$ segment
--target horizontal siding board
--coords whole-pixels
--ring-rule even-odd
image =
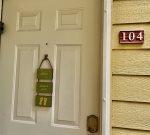
[[[126,101],[143,102],[150,102],[150,77],[148,76],[118,76],[116,75],[112,77],[112,100],[119,100]]]
[[[113,48],[112,55],[112,89],[111,94],[112,100],[111,113],[112,116],[111,121],[112,131],[112,135],[150,135],[150,75],[150,29],[149,25],[150,21],[150,0],[114,0],[112,7],[112,25],[113,23],[112,30],[112,50]],[[119,30],[144,30],[145,34],[145,39],[144,44],[119,44]]]
[[[115,1],[113,2],[113,6],[112,11],[113,9],[112,19],[112,23],[114,24],[137,23],[146,23],[150,22],[150,4],[149,0],[139,0],[135,1]]]
[[[133,75],[150,75],[150,50],[114,50],[116,51],[112,51],[112,73],[115,74]]]
[[[129,24],[127,25],[114,25],[112,28],[112,49],[150,49],[150,29],[149,24],[135,24],[133,25]],[[144,39],[144,44],[119,44],[119,32],[122,30],[132,30],[130,31],[135,30],[144,30],[145,34]]]
[[[113,128],[112,131],[112,135],[150,135],[150,132],[148,131],[132,130],[127,129]]]
[[[150,104],[140,103],[124,102],[119,102],[113,101],[112,106],[112,126],[115,127],[121,127],[129,129],[148,130],[150,130]]]

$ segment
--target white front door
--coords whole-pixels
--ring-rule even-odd
[[[101,12],[100,0],[4,0],[3,21],[5,24],[5,30],[1,38],[0,61],[0,135],[90,135],[87,131],[87,117],[92,114],[100,117],[100,41],[101,43],[100,34],[100,18]],[[37,69],[41,61],[45,54],[47,54],[52,64],[54,71],[53,83],[52,106],[48,108],[44,107],[35,107],[36,85],[37,80],[36,73]],[[100,131],[99,132],[92,135],[98,135]]]

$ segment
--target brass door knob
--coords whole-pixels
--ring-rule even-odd
[[[87,129],[90,133],[94,133],[98,132],[98,125],[99,121],[98,123],[98,117],[94,115],[91,115],[87,117]]]

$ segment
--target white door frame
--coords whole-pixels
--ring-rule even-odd
[[[110,110],[111,104],[110,106],[111,101],[110,97],[111,81],[111,8],[112,0],[103,0],[103,64],[103,68],[102,87],[102,135],[110,135],[111,131],[110,120],[111,113],[110,115]]]
[[[111,102],[110,98],[111,80],[111,8],[112,0],[103,0],[103,33],[103,63],[102,61],[103,67],[102,84],[102,135],[110,135],[110,102]],[[2,0],[0,0],[0,19],[1,21],[2,4]]]
[[[0,0],[0,21],[2,18],[2,12],[3,8],[2,10],[3,6],[2,8],[3,4],[2,6],[3,2],[3,0]]]

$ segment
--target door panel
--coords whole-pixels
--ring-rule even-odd
[[[38,65],[38,55],[39,45],[29,45],[25,44],[27,45],[19,45],[15,46],[15,56],[14,63],[13,88],[12,110],[11,114],[12,116],[12,120],[22,122],[24,121],[28,123],[35,123],[35,108],[33,105],[33,98],[35,94],[33,89],[34,89],[35,86],[32,84],[35,84],[35,76],[33,75]]]
[[[45,0],[5,0],[4,5],[3,20],[5,23],[5,30],[1,40],[1,57],[0,65],[1,69],[0,84],[1,105],[0,114],[0,121],[1,135],[50,135],[87,135],[88,133],[86,127],[86,120],[89,115],[93,114],[99,117],[100,109],[100,85],[100,24],[100,1],[98,0],[91,1],[81,0],[57,0],[53,1]],[[37,79],[36,72],[39,65],[45,54],[47,54],[52,64],[54,71],[53,83],[52,106],[51,108],[37,107],[35,106],[36,86]],[[48,69],[48,64],[44,63],[43,67]],[[95,135],[99,135],[98,131]]]
[[[77,128],[79,127],[80,103],[79,105],[80,97],[80,72],[80,45],[57,45],[56,48],[57,52],[56,57],[56,72],[55,74],[56,78],[54,79],[56,84],[55,90],[54,103],[53,101],[55,107],[53,117],[54,115],[54,121],[52,121],[56,124],[61,124],[71,126],[75,126]],[[69,81],[69,85],[68,83]],[[65,93],[64,91],[65,89]]]

